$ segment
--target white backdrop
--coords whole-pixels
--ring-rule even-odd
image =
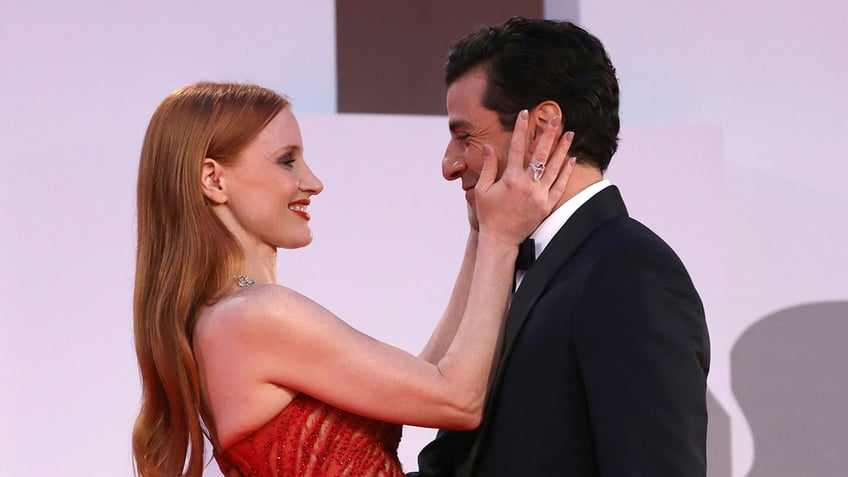
[[[259,82],[291,96],[302,125],[308,160],[327,187],[311,206],[316,242],[307,249],[280,254],[280,281],[310,295],[367,333],[417,353],[447,298],[465,237],[464,207],[458,186],[441,180],[439,167],[447,131],[445,117],[335,115],[334,2],[278,1],[177,3],[158,0],[130,5],[85,0],[78,2],[5,2],[0,7],[0,156],[5,178],[0,197],[0,475],[130,476],[130,430],[138,406],[139,388],[131,335],[135,169],[144,128],[157,103],[176,86],[203,79]],[[841,26],[848,13],[844,3],[818,0],[804,3],[720,0],[707,4],[658,0],[647,2],[602,1],[581,3],[581,23],[603,40],[619,72],[623,94],[621,147],[609,175],[621,188],[632,213],[664,236],[688,265],[706,304],[713,348],[710,390],[729,419],[733,477],[756,473],[755,438],[734,390],[734,347],[744,333],[765,316],[798,304],[848,300],[848,237],[846,172],[841,140],[846,129],[848,66],[843,50],[848,34]],[[433,432],[409,428],[402,443],[401,458],[408,470],[415,469],[415,454]],[[828,393],[843,398],[848,368],[836,367]],[[824,439],[814,443],[845,462],[844,441]],[[815,382],[802,382],[813,393],[822,392]],[[800,404],[799,413],[823,412]],[[819,342],[799,344],[813,350]]]

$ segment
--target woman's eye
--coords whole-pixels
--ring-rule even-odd
[[[295,161],[294,157],[290,154],[286,154],[278,159],[278,164],[286,166],[291,166]]]

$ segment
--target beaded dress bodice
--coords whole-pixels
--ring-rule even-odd
[[[215,451],[215,458],[223,474],[228,477],[238,475],[245,477],[280,477],[345,476],[404,477],[397,455],[397,449],[401,436],[401,426],[366,418],[343,411],[301,393],[273,419],[223,451]]]

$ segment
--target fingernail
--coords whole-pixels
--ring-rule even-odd
[[[520,110],[519,117],[522,119],[527,119],[528,115],[529,114],[527,109],[525,109],[521,111]]]
[[[550,123],[552,127],[558,127],[560,123],[560,118],[559,116],[555,116],[551,119]]]
[[[565,138],[567,141],[571,141],[572,140],[574,136],[574,132],[570,131],[569,131],[565,133]]]

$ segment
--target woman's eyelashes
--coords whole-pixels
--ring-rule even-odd
[[[277,163],[280,165],[287,167],[291,167],[295,160],[294,156],[290,153],[286,153],[277,159]]]

